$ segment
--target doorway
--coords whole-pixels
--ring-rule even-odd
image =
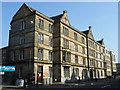
[[[43,81],[43,66],[38,66],[38,83],[42,83]]]
[[[90,79],[93,80],[93,71],[94,70],[90,69]]]

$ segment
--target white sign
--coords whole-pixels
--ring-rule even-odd
[[[38,57],[34,57],[34,59],[38,59]]]
[[[5,73],[6,72],[1,72],[0,70],[0,75],[4,75]]]

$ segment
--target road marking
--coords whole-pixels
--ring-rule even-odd
[[[100,88],[105,88],[110,86],[112,85],[105,85],[107,86],[103,86]]]

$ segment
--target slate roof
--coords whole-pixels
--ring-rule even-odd
[[[83,33],[87,35],[88,34],[90,30],[85,30],[87,31],[82,31]]]
[[[58,21],[62,18],[63,14],[61,14],[56,16],[50,17],[50,18],[56,21]]]
[[[23,6],[24,5],[29,8],[29,9],[31,12],[36,11],[36,10],[30,7],[26,4],[24,2]]]
[[[96,42],[99,42],[97,43],[103,44],[103,39],[100,40]]]

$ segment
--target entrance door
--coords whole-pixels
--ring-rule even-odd
[[[93,71],[94,70],[90,69],[90,79],[93,80]]]
[[[98,72],[98,80],[100,78],[99,71]]]
[[[87,80],[88,76],[87,71],[88,70],[84,69],[82,71],[82,78],[83,80]]]
[[[42,83],[43,79],[43,66],[38,66],[38,83]]]

